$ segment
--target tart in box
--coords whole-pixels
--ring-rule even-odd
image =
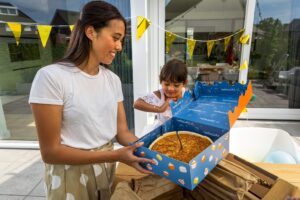
[[[191,190],[195,188],[228,152],[229,146],[229,131],[240,114],[252,97],[252,87],[250,82],[244,85],[237,83],[231,86],[226,82],[216,83],[213,85],[208,85],[197,82],[192,93],[185,93],[184,97],[175,103],[171,103],[173,117],[160,126],[153,130],[136,142],[144,141],[144,146],[138,148],[135,155],[155,160],[155,164],[145,164],[144,167],[153,172],[174,182],[179,185]],[[180,145],[176,134],[178,134],[184,147],[180,151]],[[193,139],[192,136],[198,136]]]

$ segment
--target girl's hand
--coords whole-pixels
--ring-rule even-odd
[[[145,169],[141,167],[139,163],[148,163],[155,164],[154,161],[146,158],[141,158],[134,155],[133,152],[138,148],[140,147],[145,143],[141,142],[139,143],[135,143],[135,144],[131,146],[127,146],[120,149],[116,150],[119,156],[118,161],[119,161],[128,165],[131,166],[137,170],[142,173],[149,174],[153,174],[153,172],[146,170]]]
[[[158,113],[162,113],[166,111],[169,107],[169,103],[170,99],[167,99],[164,103],[164,104],[157,108],[160,108],[158,109]]]

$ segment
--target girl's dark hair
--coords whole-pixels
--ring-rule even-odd
[[[123,21],[125,26],[126,31],[126,22],[124,18],[116,7],[104,1],[91,1],[84,6],[77,21],[71,34],[70,40],[65,54],[63,58],[57,62],[64,63],[74,63],[77,67],[83,63],[88,60],[91,46],[91,42],[85,33],[85,29],[88,25],[94,27],[95,31],[98,32],[103,28],[109,25],[110,20],[118,19]],[[108,67],[107,64],[103,66]]]
[[[160,82],[165,81],[176,83],[185,83],[187,79],[187,67],[185,63],[177,59],[174,59],[170,60],[165,64],[161,70],[159,78],[160,78]]]

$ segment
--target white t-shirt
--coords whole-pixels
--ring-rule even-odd
[[[153,124],[145,126],[142,132],[139,136],[140,137],[148,133],[157,127],[161,125],[165,122],[172,117],[172,112],[170,106],[165,112],[156,114],[156,118]],[[145,102],[159,107],[163,105],[165,102],[165,95],[162,89],[160,89],[160,98],[153,92],[141,97]],[[182,88],[182,96],[183,96],[185,92],[185,88]]]
[[[153,92],[148,94],[145,96],[141,97],[145,102],[150,104],[153,105],[160,107],[161,106],[165,103],[165,95],[162,89],[160,89],[160,98]],[[172,113],[170,107],[164,112],[162,113],[157,113],[157,119],[159,123],[159,125],[163,124],[166,121],[172,117]]]
[[[99,66],[99,73],[96,75],[89,75],[78,68],[74,66],[66,66],[59,64],[52,64],[39,70],[34,79],[30,93],[29,103],[47,104],[58,105],[63,105],[63,109],[61,131],[61,143],[68,146],[83,149],[89,149],[101,146],[110,141],[117,134],[117,112],[118,102],[123,101],[123,96],[121,82],[118,76],[108,69],[104,68],[103,66]]]

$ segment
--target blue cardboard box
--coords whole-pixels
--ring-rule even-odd
[[[229,148],[229,131],[240,114],[252,97],[252,87],[250,82],[244,85],[237,83],[231,86],[226,82],[216,83],[213,85],[208,85],[197,82],[192,92],[185,93],[184,97],[177,102],[171,104],[173,116],[172,118],[143,137],[136,142],[144,142],[143,146],[137,149],[135,155],[144,157],[155,160],[155,164],[145,164],[143,167],[188,189],[193,190],[217,164],[221,159],[227,155]],[[201,152],[188,163],[184,163],[152,150],[148,148],[153,141],[165,133],[175,131],[188,131],[197,133],[209,137],[213,142],[211,145]]]

